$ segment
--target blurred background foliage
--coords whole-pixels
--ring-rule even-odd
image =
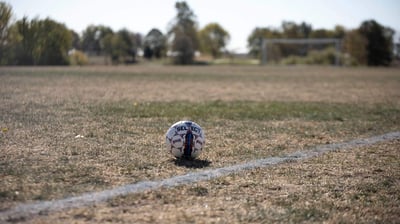
[[[83,65],[96,62],[92,58],[98,58],[96,63],[105,64],[125,64],[164,59],[169,63],[178,64],[192,64],[205,58],[207,62],[214,61],[221,61],[225,58],[230,63],[238,54],[226,48],[230,38],[230,33],[217,23],[206,24],[203,28],[199,27],[195,13],[185,1],[175,3],[176,17],[171,20],[166,33],[152,27],[146,36],[126,29],[115,31],[104,25],[90,25],[80,34],[70,29],[63,24],[50,18],[43,19],[37,18],[32,19],[25,17],[15,20],[13,18],[12,6],[6,2],[0,1],[0,65]],[[340,57],[342,65],[390,66],[394,59],[400,60],[400,43],[393,43],[394,31],[390,27],[386,27],[373,20],[363,21],[358,28],[348,30],[338,24],[333,30],[325,29],[313,29],[312,25],[305,22],[299,24],[289,21],[283,21],[280,27],[255,27],[248,38],[249,55],[241,56],[251,60],[260,58],[262,51],[261,47],[263,39],[268,38],[336,38],[341,40],[341,50]],[[334,64],[335,52],[331,45],[313,45],[275,44],[268,47],[269,57],[272,63],[283,64]]]

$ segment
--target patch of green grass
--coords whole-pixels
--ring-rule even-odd
[[[304,222],[304,221],[313,222],[320,222],[326,219],[330,216],[327,213],[320,209],[316,207],[311,207],[313,208],[305,208],[289,209],[287,213],[290,217],[285,218],[291,220],[295,223]]]
[[[375,121],[376,120],[389,120],[398,123],[400,119],[400,109],[394,106],[379,104],[365,106],[357,104],[331,103],[317,102],[264,102],[242,101],[224,102],[226,101],[210,101],[197,103],[187,102],[155,102],[135,103],[127,101],[107,103],[91,106],[91,111],[97,116],[121,116],[137,118],[144,118],[161,117],[174,119],[185,118],[189,118],[194,120],[215,119],[225,119],[238,121],[243,120],[254,120],[267,121],[272,120],[299,119],[315,121],[338,121],[361,120]]]
[[[185,67],[172,67],[176,69],[161,71],[159,70],[153,71],[149,70],[145,71],[135,71],[134,69],[118,70],[112,70],[111,72],[108,70],[93,70],[87,69],[77,70],[72,68],[68,68],[59,70],[53,69],[23,70],[25,71],[17,70],[12,70],[0,71],[0,75],[5,74],[13,76],[28,78],[44,78],[48,81],[55,82],[61,78],[71,78],[84,80],[103,79],[111,81],[134,81],[138,80],[143,81],[169,81],[173,80],[178,81],[189,81],[193,82],[214,81],[221,81],[223,82],[235,80],[253,80],[257,81],[264,80],[275,80],[277,76],[267,77],[259,72],[247,76],[242,74],[219,73],[214,71],[211,66],[203,67],[205,66],[193,67],[192,71],[193,72],[187,72]],[[40,82],[34,82],[30,84],[40,85]],[[192,68],[190,66],[186,68]]]

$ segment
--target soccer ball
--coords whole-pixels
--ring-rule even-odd
[[[168,130],[166,134],[166,148],[171,154],[177,158],[188,158],[188,159],[197,157],[201,154],[203,147],[205,143],[205,136],[203,131],[201,127],[197,123],[190,121],[179,121],[171,126]]]

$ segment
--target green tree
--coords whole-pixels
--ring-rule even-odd
[[[72,48],[73,48],[77,50],[81,50],[82,48],[81,38],[80,38],[79,34],[74,31],[75,30],[70,30],[72,38]]]
[[[82,50],[90,54],[100,55],[104,53],[104,46],[102,45],[103,39],[104,38],[108,35],[114,33],[112,29],[109,27],[101,25],[95,26],[97,25],[90,25],[83,31],[82,38]]]
[[[310,38],[333,38],[334,36],[334,32],[332,30],[322,29],[315,29],[317,30],[313,30],[310,35]]]
[[[13,24],[9,23],[12,16],[12,10],[10,6],[3,2],[0,2],[0,64],[23,65],[64,65],[69,64],[68,52],[71,48],[72,42],[72,35],[69,29],[65,25],[48,18],[41,20],[37,18],[30,20],[26,17],[24,17]]]
[[[44,20],[34,19],[30,21],[25,17],[21,20],[16,22],[15,28],[21,40],[17,42],[15,47],[16,53],[14,64],[25,65],[65,65],[69,63],[68,52],[71,48],[72,44],[72,39],[70,31],[66,26],[48,18]]]
[[[11,52],[10,46],[11,36],[10,27],[10,23],[12,16],[12,8],[11,6],[4,2],[0,2],[0,64],[7,64],[9,59],[8,57]]]
[[[38,27],[36,41],[37,39],[38,46],[34,48],[39,48],[41,49],[36,49],[38,54],[35,60],[37,64],[44,65],[67,65],[69,62],[68,52],[72,47],[72,35],[69,29],[63,24],[57,22],[48,18],[44,20],[34,21],[32,22],[36,22]]]
[[[194,49],[193,44],[191,40],[188,36],[182,35],[175,37],[172,47],[177,55],[175,55],[173,62],[175,64],[186,65],[191,64],[193,63],[194,55]]]
[[[115,35],[114,33],[109,33],[103,37],[101,41],[102,50],[105,56],[105,63],[108,64],[108,59],[111,58],[111,61],[114,63],[113,61],[115,61],[118,59],[117,54],[113,52],[113,39]]]
[[[175,7],[177,11],[177,15],[175,19],[171,22],[168,34],[172,40],[172,51],[176,52],[176,57],[190,57],[186,59],[182,58],[174,60],[175,63],[183,64],[192,63],[194,56],[194,52],[199,49],[199,42],[197,34],[197,26],[196,17],[194,13],[185,1],[175,3]]]
[[[103,49],[103,53],[110,57],[113,64],[124,63],[132,63],[136,61],[136,57],[137,49],[140,44],[140,38],[138,35],[131,32],[126,29],[122,29],[116,33],[109,33],[104,37],[102,38],[101,45]]]
[[[281,27],[283,31],[283,37],[288,38],[308,38],[310,35],[312,31],[312,27],[311,25],[304,22],[303,22],[300,24],[299,25],[294,22],[288,21],[283,21]]]
[[[394,34],[394,32],[391,28],[383,26],[374,20],[368,20],[370,21],[365,21],[361,24],[359,28],[359,32],[366,38],[368,42],[367,47],[367,61],[368,65],[373,66],[377,66],[382,65],[387,66],[391,63],[393,56],[393,43],[392,39]]]
[[[310,38],[318,38],[322,39],[331,38],[341,38],[343,37],[341,32],[343,31],[344,33],[344,30],[340,30],[341,28],[340,26],[336,26],[335,30],[323,29],[318,29],[312,30],[311,35],[310,33]],[[309,52],[312,50],[319,50],[321,51],[327,48],[327,45],[323,44],[319,45],[315,44],[313,45],[308,45],[304,46],[309,49],[306,50]]]
[[[346,34],[346,30],[343,26],[339,25],[336,25],[333,32],[333,37],[336,38],[340,39],[344,38],[344,37]]]
[[[259,58],[261,54],[261,49],[262,43],[265,38],[271,39],[276,38],[281,38],[282,34],[279,30],[271,28],[255,28],[247,39],[248,45],[247,45],[250,50],[249,53],[255,57],[255,58]],[[276,44],[275,46],[275,51],[280,51],[280,49],[276,48]],[[267,50],[270,52],[270,49]]]
[[[215,23],[211,23],[207,25],[201,30],[200,29],[199,35],[201,43],[201,48],[204,53],[208,53],[212,55],[214,59],[215,58],[219,57],[221,54],[221,52],[225,47],[230,38],[230,36],[228,32],[222,27],[219,24]]]
[[[351,64],[355,64],[366,65],[368,61],[367,54],[367,47],[368,41],[364,36],[360,34],[359,30],[349,30],[345,35],[343,39],[342,46],[343,52],[349,55],[350,56]]]
[[[111,40],[111,48],[112,48],[111,52],[111,56],[112,62],[116,64],[121,63],[123,63],[128,54],[129,46],[127,42],[125,42],[124,38],[121,34],[117,33],[118,34],[113,34]]]
[[[296,24],[295,22],[285,21],[283,21],[281,26],[282,30],[283,34],[282,32],[283,37],[288,38],[309,38],[311,33],[313,32],[312,26],[311,25],[304,22],[300,24]],[[284,56],[295,55],[299,55],[304,56],[307,54],[308,50],[308,46],[300,45],[295,45],[287,44],[285,45],[281,45],[280,48],[281,52]]]
[[[12,15],[12,7],[4,2],[0,2],[0,47],[4,46],[7,43],[9,34],[9,30],[10,22]]]
[[[279,38],[308,38],[312,35],[313,31],[312,26],[304,22],[297,24],[295,22],[287,21],[283,21],[280,29],[268,28],[256,28],[250,35],[248,39],[248,46],[250,49],[250,53],[257,58],[259,58],[261,54],[262,41],[266,38],[268,39]],[[269,59],[278,60],[283,56],[296,55],[305,55],[307,51],[307,46],[294,45],[288,44],[277,44],[272,46],[266,46],[271,54],[269,55]]]
[[[29,21],[27,17],[23,17],[22,19],[18,21],[14,24],[13,29],[15,29],[18,35],[19,39],[15,45],[15,50],[16,54],[14,59],[12,64],[21,65],[33,65],[34,63],[34,35],[35,31],[33,29],[32,25]]]
[[[139,39],[137,34],[131,32],[126,29],[123,29],[119,31],[118,30],[117,35],[118,35],[120,40],[123,44],[124,48],[121,48],[121,56],[123,57],[124,61],[129,63],[131,62],[135,62],[136,58],[137,50],[140,45]]]
[[[141,44],[141,38],[139,34],[136,34],[127,30],[128,29],[123,29],[119,31],[118,30],[118,35],[120,35],[123,41],[126,43],[127,47],[125,50],[125,53],[128,58],[129,56],[129,59],[125,59],[126,62],[135,62],[136,58],[137,50],[140,46]]]
[[[154,29],[154,28],[145,36],[144,41],[144,56],[149,59],[150,59],[154,56],[156,58],[160,58],[165,54],[166,48],[166,38],[159,29]]]

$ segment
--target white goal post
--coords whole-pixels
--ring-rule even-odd
[[[264,65],[267,63],[268,58],[267,45],[270,44],[322,44],[334,44],[336,49],[335,64],[337,67],[340,63],[340,57],[339,57],[341,50],[341,39],[331,38],[317,38],[297,39],[293,39],[283,38],[281,39],[263,39],[262,44],[262,48],[261,52],[262,52],[261,64]]]

